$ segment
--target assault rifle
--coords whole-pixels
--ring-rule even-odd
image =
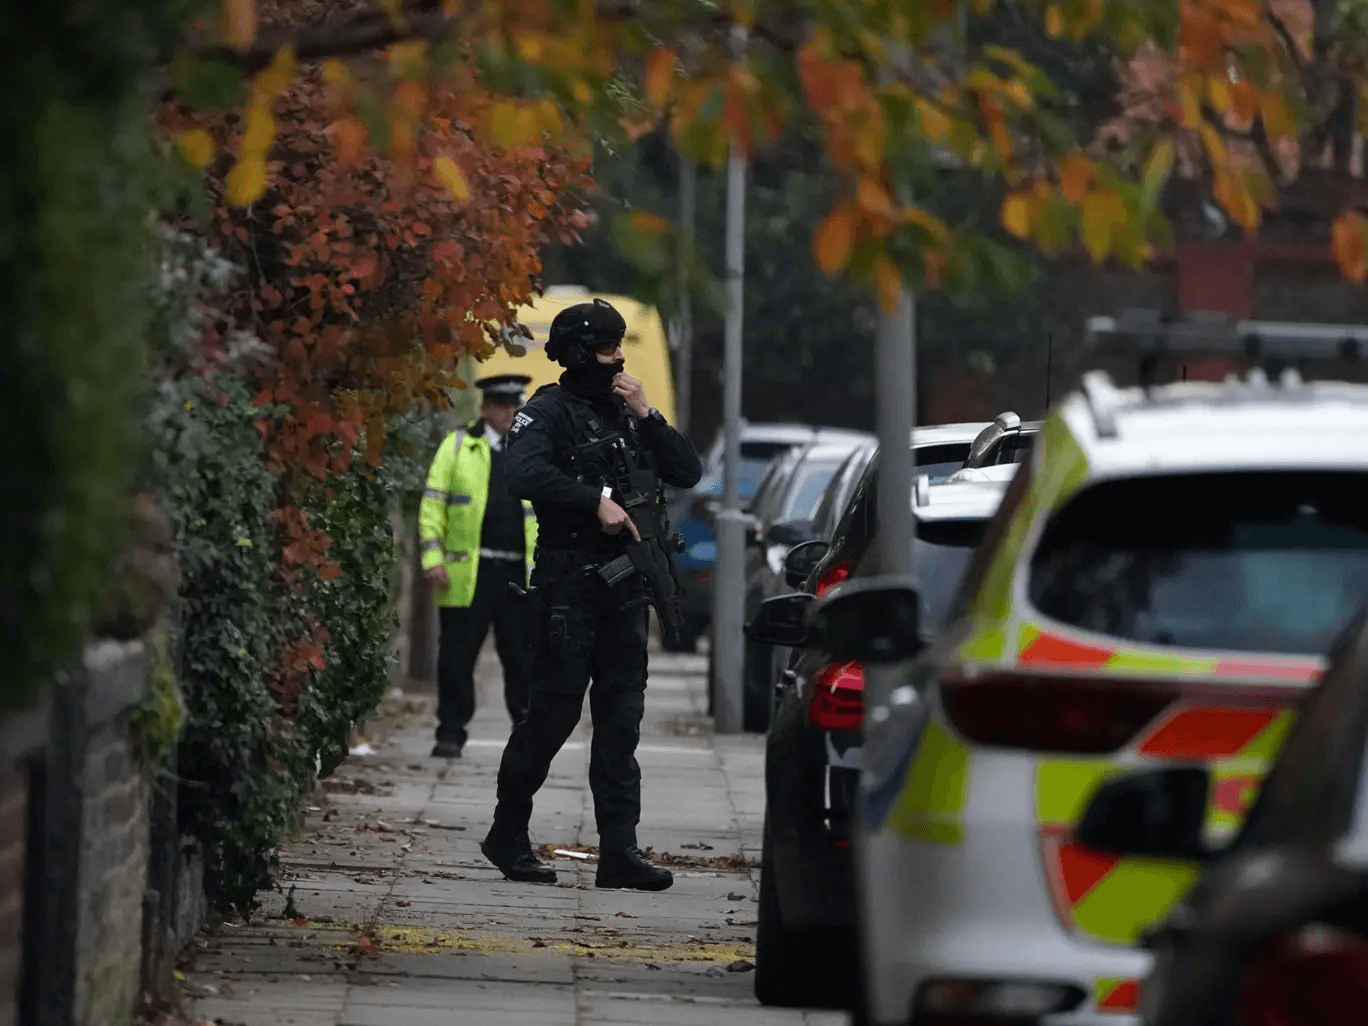
[[[655,608],[666,644],[676,645],[682,640],[683,618],[679,605],[679,590],[673,571],[669,553],[683,551],[683,540],[678,534],[671,535],[664,505],[660,500],[658,479],[652,470],[638,466],[635,454],[619,435],[585,445],[581,450],[582,459],[600,472],[611,489],[611,497],[628,513],[641,539],[628,542],[622,554],[600,567],[599,575],[611,587],[637,573],[642,576],[650,603]]]

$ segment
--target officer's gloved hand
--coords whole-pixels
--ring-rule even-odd
[[[618,534],[625,528],[632,536],[634,540],[639,541],[641,537],[636,526],[625,510],[606,495],[601,497],[597,513],[598,519],[605,533],[612,535]]]

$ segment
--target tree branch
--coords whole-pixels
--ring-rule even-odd
[[[299,60],[310,60],[357,55],[410,39],[439,39],[455,25],[451,18],[440,12],[414,13],[405,17],[402,29],[398,27],[381,11],[369,16],[322,24],[302,29],[272,29],[259,34],[251,46],[243,50],[220,44],[192,46],[189,53],[197,59],[221,61],[236,64],[250,73],[266,67],[280,49],[292,45]]]
[[[250,73],[266,67],[281,48],[292,45],[299,60],[317,60],[326,58],[351,56],[376,50],[398,42],[417,39],[436,40],[448,35],[457,25],[457,20],[438,9],[428,0],[405,10],[399,25],[380,8],[302,28],[269,29],[260,33],[249,48],[239,49],[222,44],[203,44],[189,47],[190,56],[203,60],[216,60],[238,65]],[[604,21],[619,21],[640,16],[633,0],[618,0],[597,4],[597,16]]]
[[[1265,14],[1268,20],[1281,40],[1297,70],[1298,76],[1302,81],[1303,87],[1309,89],[1311,84],[1308,80],[1306,67],[1297,44],[1286,24],[1270,6],[1265,6]]]

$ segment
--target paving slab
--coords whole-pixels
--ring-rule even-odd
[[[196,1020],[243,1026],[585,1026],[731,1024],[738,1026],[846,1026],[845,1013],[761,1008],[752,995],[760,836],[764,813],[763,737],[715,737],[706,711],[705,657],[662,653],[654,647],[638,761],[643,770],[643,811],[638,841],[675,872],[674,887],[658,894],[594,889],[597,840],[587,773],[592,726],[588,712],[555,762],[535,805],[531,829],[535,843],[590,852],[588,860],[552,855],[557,885],[519,885],[505,880],[477,851],[492,814],[498,765],[509,731],[497,661],[487,647],[476,670],[480,699],[469,742],[459,760],[431,759],[431,720],[419,716],[387,735],[369,738],[374,754],[349,757],[314,795],[298,840],[282,849],[280,891],[264,895],[258,919],[215,928],[187,975]],[[415,692],[411,697],[433,711],[436,697]]]

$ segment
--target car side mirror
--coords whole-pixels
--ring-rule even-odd
[[[784,574],[785,582],[789,587],[800,588],[805,584],[812,572],[830,550],[830,544],[824,541],[814,540],[798,544],[787,553],[784,560]]]
[[[743,527],[746,546],[760,547],[764,545],[764,540],[761,530],[761,522],[753,515],[748,513],[743,515]]]
[[[771,598],[761,603],[751,621],[745,625],[744,632],[747,638],[758,643],[786,647],[796,647],[805,645],[809,638],[808,611],[815,597],[807,593],[795,593]]]
[[[769,528],[765,538],[767,544],[791,547],[812,540],[815,527],[813,520],[789,520],[775,523]]]
[[[913,658],[924,647],[920,634],[920,596],[905,577],[879,577],[843,583],[814,608],[812,615],[812,642],[829,652],[834,660],[867,663],[893,663]]]
[[[1101,786],[1088,804],[1075,834],[1075,840],[1085,847],[1112,854],[1198,862],[1214,853],[1204,839],[1210,783],[1209,770],[1197,767],[1177,767],[1130,774],[1110,780]]]

